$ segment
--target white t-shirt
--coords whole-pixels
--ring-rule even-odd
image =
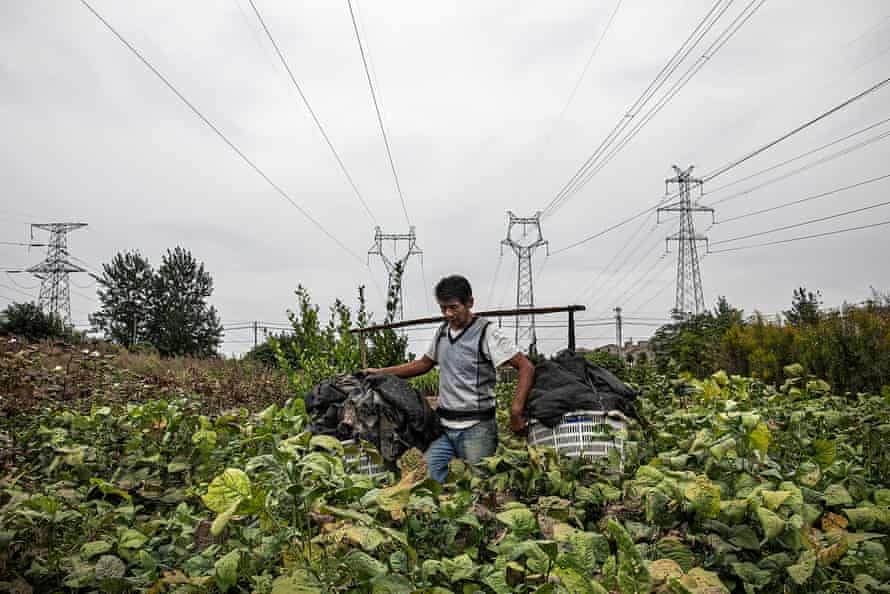
[[[492,362],[495,368],[512,359],[519,351],[515,344],[495,323],[491,323],[485,330],[485,340],[482,345],[482,351]],[[465,429],[477,424],[478,420],[452,421],[441,419],[442,426],[452,429]],[[435,362],[435,351],[439,332],[437,328],[424,355]],[[462,330],[455,331],[448,325],[449,336],[454,339]]]

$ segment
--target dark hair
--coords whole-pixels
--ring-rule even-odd
[[[435,287],[435,296],[438,301],[447,301],[451,299],[458,299],[462,304],[467,305],[472,297],[472,289],[470,283],[465,277],[458,275],[451,275],[441,279]]]

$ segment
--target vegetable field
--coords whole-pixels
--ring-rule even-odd
[[[509,437],[503,412],[499,453],[474,469],[455,462],[446,485],[427,480],[424,459],[415,449],[401,458],[398,469],[373,476],[352,473],[341,443],[328,437],[310,435],[300,395],[286,393],[287,382],[254,373],[250,384],[230,384],[244,396],[227,401],[222,377],[191,372],[165,383],[86,354],[67,369],[37,349],[5,349],[2,361],[3,426],[0,430],[0,592],[252,592],[268,594],[350,592],[462,593],[551,592],[583,593],[890,592],[890,393],[836,395],[825,381],[806,376],[799,366],[784,370],[788,381],[778,387],[720,372],[707,379],[652,377],[642,388],[639,410],[644,422],[629,429],[622,473],[615,459],[591,464],[558,461],[552,452],[529,449],[521,438]],[[500,405],[506,410],[512,385],[499,385]],[[59,396],[75,379],[81,391],[65,400]],[[28,411],[16,411],[15,399],[28,397]],[[195,388],[197,373],[213,395]]]

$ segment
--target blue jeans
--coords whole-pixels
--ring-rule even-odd
[[[498,427],[495,419],[489,419],[478,423],[466,429],[450,429],[443,427],[444,434],[434,441],[425,452],[425,456],[432,478],[441,483],[446,479],[448,472],[448,464],[455,457],[461,458],[470,464],[475,464],[485,457],[491,456],[495,453],[498,442]]]

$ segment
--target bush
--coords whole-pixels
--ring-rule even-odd
[[[30,340],[35,341],[51,338],[62,337],[66,335],[66,330],[62,321],[57,315],[44,313],[35,303],[12,303],[3,312],[3,319],[0,323],[0,333],[22,336]]]

